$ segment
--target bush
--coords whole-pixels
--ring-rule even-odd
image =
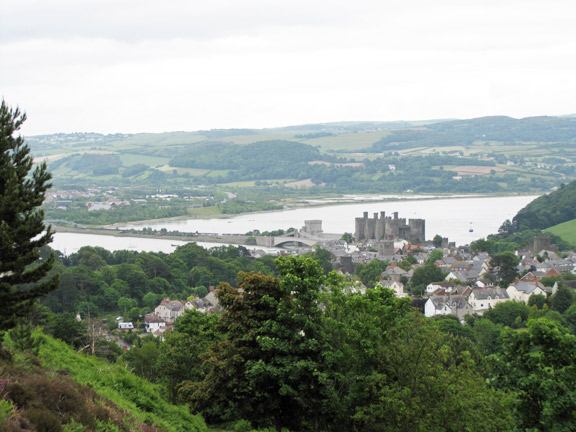
[[[56,415],[46,409],[38,408],[30,408],[24,412],[24,416],[34,425],[37,432],[62,432],[62,426],[60,421]]]

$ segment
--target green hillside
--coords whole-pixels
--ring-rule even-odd
[[[566,185],[562,185],[555,191],[538,198],[519,211],[512,221],[514,226],[517,230],[538,229],[543,229],[552,227],[556,225],[576,219],[576,181],[573,181]]]
[[[571,220],[554,226],[546,229],[545,231],[549,232],[561,238],[565,241],[569,243],[574,246],[576,246],[576,219]]]
[[[12,361],[0,360],[2,391],[7,382],[6,395],[0,402],[0,424],[4,420],[39,421],[36,417],[44,418],[53,423],[65,425],[69,431],[87,430],[86,426],[93,431],[188,431],[195,432],[208,431],[202,417],[190,414],[187,407],[173,405],[164,398],[159,387],[133,374],[121,364],[111,364],[97,357],[79,354],[63,342],[37,331],[34,337],[43,341],[37,358],[15,353]],[[40,430],[63,430],[55,425],[49,428],[45,425]]]

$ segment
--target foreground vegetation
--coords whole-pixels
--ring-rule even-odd
[[[10,332],[6,345],[14,354],[12,363],[4,361],[2,381],[10,386],[0,397],[7,423],[36,421],[30,408],[50,410],[42,389],[49,385],[52,400],[74,401],[50,418],[63,425],[63,430],[207,430],[198,415],[227,430],[246,431],[253,429],[335,431],[525,431],[573,430],[574,424],[576,377],[573,372],[576,349],[576,300],[571,290],[563,287],[552,297],[534,296],[529,305],[511,302],[501,303],[481,317],[469,317],[465,326],[451,315],[429,319],[411,308],[410,300],[395,298],[393,291],[376,287],[363,294],[351,294],[350,283],[333,272],[327,277],[317,261],[309,257],[286,257],[277,259],[270,274],[240,273],[234,283],[222,283],[217,291],[222,313],[212,315],[188,310],[164,340],[127,333],[122,337],[133,342],[131,350],[123,352],[101,338],[91,339],[92,320],[79,321],[38,308],[28,318],[31,325],[41,323],[48,332],[93,355],[75,353],[71,347],[37,332],[32,338],[44,341],[36,351],[21,325]],[[9,388],[17,384],[30,390],[24,397]],[[89,291],[89,286],[80,284],[75,287]],[[90,392],[77,385],[90,385]]]
[[[3,431],[17,431],[32,427],[39,431],[81,431],[85,430],[102,431],[207,431],[201,416],[191,415],[186,407],[173,405],[162,396],[158,386],[133,374],[120,363],[112,364],[100,358],[77,353],[67,344],[37,331],[32,336],[37,346],[35,355],[30,353],[29,345],[20,353],[22,339],[8,340],[5,347],[14,351],[13,359],[1,361],[0,424]]]

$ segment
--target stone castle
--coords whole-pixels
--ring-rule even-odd
[[[409,219],[407,223],[405,218],[398,218],[398,212],[394,212],[392,217],[386,217],[385,212],[381,211],[379,216],[375,212],[373,218],[368,218],[368,212],[364,212],[363,217],[355,218],[355,239],[357,242],[365,240],[385,240],[402,239],[421,242],[425,241],[425,219]]]

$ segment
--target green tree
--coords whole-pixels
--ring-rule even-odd
[[[419,267],[414,270],[413,275],[411,279],[411,288],[412,292],[423,292],[427,285],[433,282],[438,282],[444,280],[444,275],[441,269],[437,266],[433,264],[426,264],[425,266]]]
[[[160,375],[160,380],[167,385],[169,395],[172,401],[181,401],[187,397],[189,390],[194,384],[203,380],[208,370],[208,365],[204,363],[204,355],[212,344],[223,339],[224,335],[217,330],[218,315],[201,313],[195,310],[189,310],[177,320],[174,326],[174,331],[167,333],[165,341],[162,345],[162,350],[158,362],[158,371]]]
[[[493,323],[511,327],[518,327],[518,323],[520,325],[528,319],[530,312],[530,307],[524,303],[512,301],[506,301],[495,305],[492,309],[490,309],[483,314],[483,318],[487,319],[493,322]]]
[[[8,334],[10,338],[13,342],[14,346],[18,351],[23,352],[29,353],[37,356],[41,342],[41,340],[33,336],[31,326],[23,320],[19,320],[16,326],[10,330]]]
[[[362,281],[366,286],[370,287],[374,287],[375,284],[381,280],[382,276],[382,272],[384,272],[389,264],[389,261],[383,261],[375,259],[366,264],[356,264],[356,274]]]
[[[519,258],[512,252],[504,252],[494,255],[490,261],[490,266],[496,274],[501,287],[507,288],[518,276],[517,266],[519,262]]]
[[[546,296],[544,295],[538,294],[536,295],[531,295],[528,301],[528,306],[533,307],[531,306],[535,306],[539,309],[542,309],[546,303],[547,301]]]
[[[436,234],[433,239],[432,242],[435,248],[440,248],[442,245],[443,239],[441,235],[437,234]]]
[[[554,295],[550,297],[550,307],[558,312],[563,313],[573,304],[574,300],[574,295],[571,289],[561,285],[560,286],[557,291]]]
[[[341,240],[342,240],[349,244],[353,243],[354,240],[352,234],[347,232],[346,232],[342,235]]]
[[[35,299],[55,289],[59,283],[57,275],[48,276],[54,262],[54,255],[50,255],[46,259],[40,260],[40,248],[51,242],[53,233],[50,227],[43,224],[44,215],[42,207],[46,190],[50,187],[50,174],[45,163],[39,164],[33,171],[33,159],[29,147],[21,136],[14,136],[26,119],[26,115],[17,109],[11,110],[2,99],[0,106],[0,305],[0,348],[5,331],[15,326],[18,317],[25,317],[33,306]]]
[[[528,321],[527,328],[517,331],[508,329],[503,332],[503,348],[501,353],[491,358],[491,364],[493,377],[491,381],[495,387],[510,391],[513,395],[518,429],[534,431],[563,431],[576,430],[576,400],[573,396],[576,392],[576,367],[574,360],[576,353],[576,338],[560,324],[545,318]]]
[[[160,346],[160,341],[152,336],[147,336],[142,342],[140,347],[133,346],[130,350],[125,353],[124,357],[128,363],[134,370],[137,375],[144,377],[151,381],[156,381],[158,376],[158,361],[161,353]]]
[[[433,264],[437,261],[443,258],[443,251],[439,249],[435,249],[428,254],[428,258],[427,259],[426,264]]]
[[[192,409],[200,411],[211,421],[246,419],[259,427],[274,427],[279,431],[284,427],[301,431],[305,426],[318,429],[325,417],[322,392],[325,387],[321,380],[321,358],[322,348],[320,320],[321,314],[318,304],[319,289],[325,279],[321,268],[314,259],[303,257],[280,257],[276,262],[282,274],[282,279],[251,273],[240,273],[239,289],[225,283],[221,284],[217,294],[224,311],[219,324],[219,328],[227,337],[210,348],[207,361],[210,369],[203,381],[195,385],[190,385]]]

